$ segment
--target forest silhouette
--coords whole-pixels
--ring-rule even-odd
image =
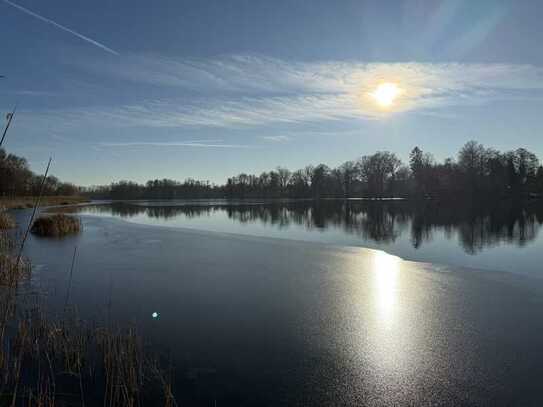
[[[333,169],[324,164],[312,165],[293,171],[280,167],[257,175],[242,173],[228,178],[224,185],[216,185],[209,182],[190,179],[180,182],[169,179],[155,179],[143,184],[130,181],[121,181],[105,186],[91,187],[85,191],[93,197],[117,199],[171,199],[194,198],[305,198],[315,199],[336,197],[347,198],[446,198],[450,197],[467,199],[484,197],[515,198],[521,199],[540,196],[543,191],[543,168],[535,154],[523,148],[503,153],[493,148],[487,148],[472,140],[463,146],[455,159],[450,158],[438,163],[432,155],[416,146],[410,153],[408,166],[404,164],[393,152],[381,151],[346,162]]]
[[[472,199],[497,198],[522,199],[539,197],[543,191],[543,168],[535,154],[523,148],[505,152],[485,147],[473,140],[463,146],[455,159],[450,158],[438,163],[432,155],[417,147],[411,151],[408,165],[404,164],[393,152],[381,151],[346,162],[335,168],[331,168],[324,164],[310,165],[294,171],[281,167],[257,175],[242,173],[228,178],[225,184],[221,185],[189,178],[182,182],[171,179],[154,179],[143,184],[125,180],[101,186],[81,187],[59,181],[55,176],[49,176],[45,185],[45,195],[63,195],[84,194],[92,198],[123,199],[266,198],[409,198],[413,199],[436,198]],[[26,160],[0,149],[0,195],[5,196],[27,196],[36,194],[40,178],[30,170]]]

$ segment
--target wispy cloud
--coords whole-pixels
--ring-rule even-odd
[[[65,113],[65,119],[86,118],[90,121],[96,122],[101,120],[104,124],[124,126],[171,127],[230,127],[255,126],[276,123],[301,123],[310,121],[331,120],[356,117],[360,118],[364,114],[354,105],[351,95],[341,95],[321,97],[316,95],[307,95],[294,97],[244,98],[236,101],[222,100],[209,100],[188,104],[178,100],[154,101],[139,105],[100,108],[78,109]]]
[[[62,122],[80,124],[81,120],[97,125],[131,127],[208,127],[229,128],[316,123],[337,121],[381,119],[395,113],[413,112],[438,115],[451,112],[447,108],[453,106],[474,106],[497,100],[543,99],[543,69],[532,65],[489,64],[372,63],[333,61],[308,63],[292,62],[253,56],[240,56],[209,60],[174,60],[152,57],[128,56],[116,61],[104,61],[105,65],[90,61],[84,66],[108,77],[131,82],[131,88],[140,83],[150,84],[164,90],[165,97],[153,100],[135,100],[130,104],[110,106],[92,106],[55,112],[61,115]],[[391,109],[383,110],[378,107],[371,95],[377,85],[385,81],[397,83],[402,89],[401,96]],[[188,95],[180,99],[176,94]]]
[[[81,39],[95,46],[100,48],[105,51],[115,55],[119,55],[120,54],[116,51],[97,41],[69,28],[24,7],[8,0],[2,0],[7,4],[29,15],[42,21],[50,24]]]
[[[245,149],[258,148],[258,146],[241,144],[229,144],[219,143],[223,140],[198,140],[196,141],[172,142],[104,142],[97,145],[100,147],[182,147],[205,148],[222,148]]]
[[[283,135],[277,135],[275,136],[261,136],[260,138],[267,141],[280,143],[289,141],[291,139],[287,136]]]
[[[221,91],[225,94],[282,94],[359,92],[381,80],[401,80],[411,87],[423,88],[427,90],[458,91],[476,88],[482,89],[495,88],[543,88],[543,83],[534,83],[534,79],[541,81],[543,69],[529,65],[502,64],[420,63],[368,63],[353,61],[298,62],[258,56],[233,56],[214,59],[172,59],[159,56],[125,55],[123,59],[97,62],[83,60],[70,62],[79,64],[83,68],[124,80],[161,86],[197,89],[202,94]]]
[[[13,95],[24,96],[38,97],[45,96],[55,96],[55,92],[43,91],[31,90],[21,89],[23,90],[9,91],[4,91],[1,93],[15,94]]]
[[[64,143],[68,143],[73,142],[73,138],[66,137],[53,133],[55,134],[51,134],[50,138],[58,142]]]

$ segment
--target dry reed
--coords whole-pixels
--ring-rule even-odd
[[[67,236],[66,235],[79,233],[81,229],[81,223],[79,219],[75,217],[62,214],[54,214],[56,215],[51,215],[39,217],[32,225],[31,232],[40,236],[57,237]]]
[[[0,405],[13,406],[42,406],[75,405],[79,406],[136,407],[150,405],[161,405],[168,407],[176,405],[171,383],[161,369],[157,360],[146,352],[143,341],[134,328],[126,329],[96,326],[78,318],[75,307],[65,305],[63,314],[54,319],[44,304],[44,296],[33,291],[26,294],[20,290],[20,283],[30,278],[31,267],[29,262],[22,257],[17,265],[16,257],[3,252],[0,258]],[[76,251],[69,270],[72,275]]]
[[[11,217],[8,213],[0,211],[0,229],[12,229],[16,227],[16,225],[15,221],[12,216]]]

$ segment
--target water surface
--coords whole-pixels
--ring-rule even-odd
[[[326,243],[342,246],[353,246],[380,249],[410,260],[490,270],[497,270],[543,277],[541,265],[543,244],[543,238],[539,232],[543,219],[543,205],[536,201],[518,205],[504,203],[491,207],[475,207],[431,203],[414,205],[404,201],[362,201],[324,200],[316,203],[312,201],[269,202],[264,201],[240,202],[212,201],[145,201],[85,206],[77,209],[81,214],[114,216],[129,221],[149,225],[183,228]]]
[[[342,246],[330,238],[390,245],[404,239],[413,250],[413,218],[396,207],[385,211],[366,208],[327,215],[317,208],[297,209],[283,206],[271,208],[260,205],[176,205],[174,210],[142,203],[118,210],[118,206],[82,207],[83,233],[62,240],[30,237],[26,250],[34,265],[34,285],[47,292],[50,305],[62,309],[73,249],[79,247],[70,297],[83,317],[136,325],[155,349],[174,364],[174,391],[180,405],[206,406],[469,405],[541,405],[540,377],[543,373],[543,355],[540,350],[543,339],[543,279],[518,274],[406,261],[381,251]],[[505,246],[518,251],[537,243],[538,221],[523,233],[518,221],[506,228],[480,227],[493,233],[481,235],[466,247],[459,244],[463,232],[451,230],[450,243],[466,256]],[[230,226],[250,229],[255,233],[284,231],[323,237],[321,242],[198,230],[195,221],[232,233]],[[431,243],[424,232],[417,251]],[[17,220],[24,225],[29,211],[20,211]],[[152,227],[144,222],[167,225],[178,223],[175,227]],[[536,219],[530,211],[520,219]],[[126,216],[139,222],[127,222],[119,217]]]

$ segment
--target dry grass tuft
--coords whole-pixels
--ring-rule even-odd
[[[12,216],[11,216],[5,212],[0,212],[0,229],[12,229],[16,227],[16,225],[15,221]]]
[[[44,216],[37,219],[32,226],[31,232],[41,236],[56,237],[61,237],[66,235],[79,233],[81,229],[81,223],[79,218],[62,214],[54,214],[56,215]]]
[[[0,253],[7,253],[12,251],[15,247],[15,243],[14,241],[6,230],[0,230]]]
[[[29,278],[31,274],[31,265],[26,259],[22,258],[17,263],[17,257],[15,256],[3,253],[0,253],[0,286],[9,286],[16,282]]]

